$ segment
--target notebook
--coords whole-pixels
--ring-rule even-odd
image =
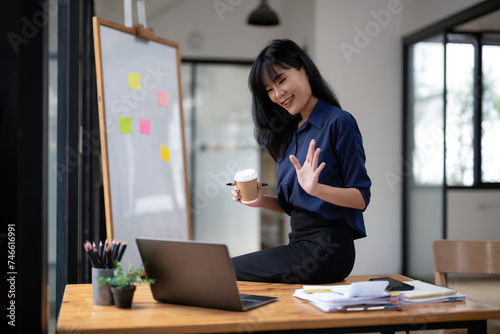
[[[410,291],[402,291],[400,296],[410,299],[429,298],[456,295],[457,291],[451,288],[440,286],[426,282],[418,280],[411,281],[404,282],[415,287],[415,289]]]
[[[239,292],[231,259],[226,245],[193,241],[186,241],[144,238],[135,238],[147,277],[155,279],[155,283],[150,286],[154,300],[162,302],[236,311],[245,311],[275,301],[277,297],[241,294]]]

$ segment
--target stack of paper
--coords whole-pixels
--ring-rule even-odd
[[[302,289],[296,289],[293,296],[307,301],[325,312],[338,311],[389,309],[400,309],[401,305],[421,304],[426,303],[448,302],[463,301],[467,297],[453,289],[436,285],[418,280],[414,280],[405,283],[415,286],[414,290],[388,293],[385,289],[388,285],[388,281],[380,281],[358,282],[347,285],[317,286],[312,286],[304,285]]]
[[[405,291],[401,291],[401,300],[402,304],[417,304],[426,303],[449,302],[461,301],[465,300],[466,296],[460,293],[453,289],[446,287],[436,285],[422,281],[418,280],[404,282],[415,287],[415,290]]]
[[[359,282],[348,285],[320,286],[309,286],[305,285],[302,289],[296,289],[293,296],[308,301],[315,306],[325,312],[336,311],[369,310],[378,309],[395,309],[400,307],[399,302],[399,297],[391,297],[391,294],[385,291],[385,287],[387,286],[387,282],[382,281],[380,282]]]

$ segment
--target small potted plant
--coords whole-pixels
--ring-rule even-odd
[[[100,277],[99,281],[101,286],[107,284],[110,286],[116,308],[131,308],[133,296],[137,285],[145,284],[150,285],[154,283],[154,279],[147,279],[143,277],[145,272],[142,264],[138,269],[133,267],[132,262],[129,266],[127,271],[125,271],[121,262],[115,261],[114,277]]]

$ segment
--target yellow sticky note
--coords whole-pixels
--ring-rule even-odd
[[[169,148],[162,144],[161,147],[161,159],[165,160],[166,162],[170,163],[170,150]]]
[[[140,74],[133,73],[129,72],[128,74],[129,82],[129,87],[132,89],[140,90],[141,89],[140,84]]]
[[[120,132],[123,134],[132,134],[132,119],[130,118],[121,118],[119,119],[120,123]]]
[[[333,291],[329,289],[306,289],[308,290],[304,290],[304,292],[309,293],[330,293]]]

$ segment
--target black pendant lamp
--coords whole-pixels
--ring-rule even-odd
[[[248,24],[252,25],[265,26],[273,26],[279,24],[279,19],[277,15],[268,5],[266,0],[261,0],[261,4],[249,15],[248,20]]]

